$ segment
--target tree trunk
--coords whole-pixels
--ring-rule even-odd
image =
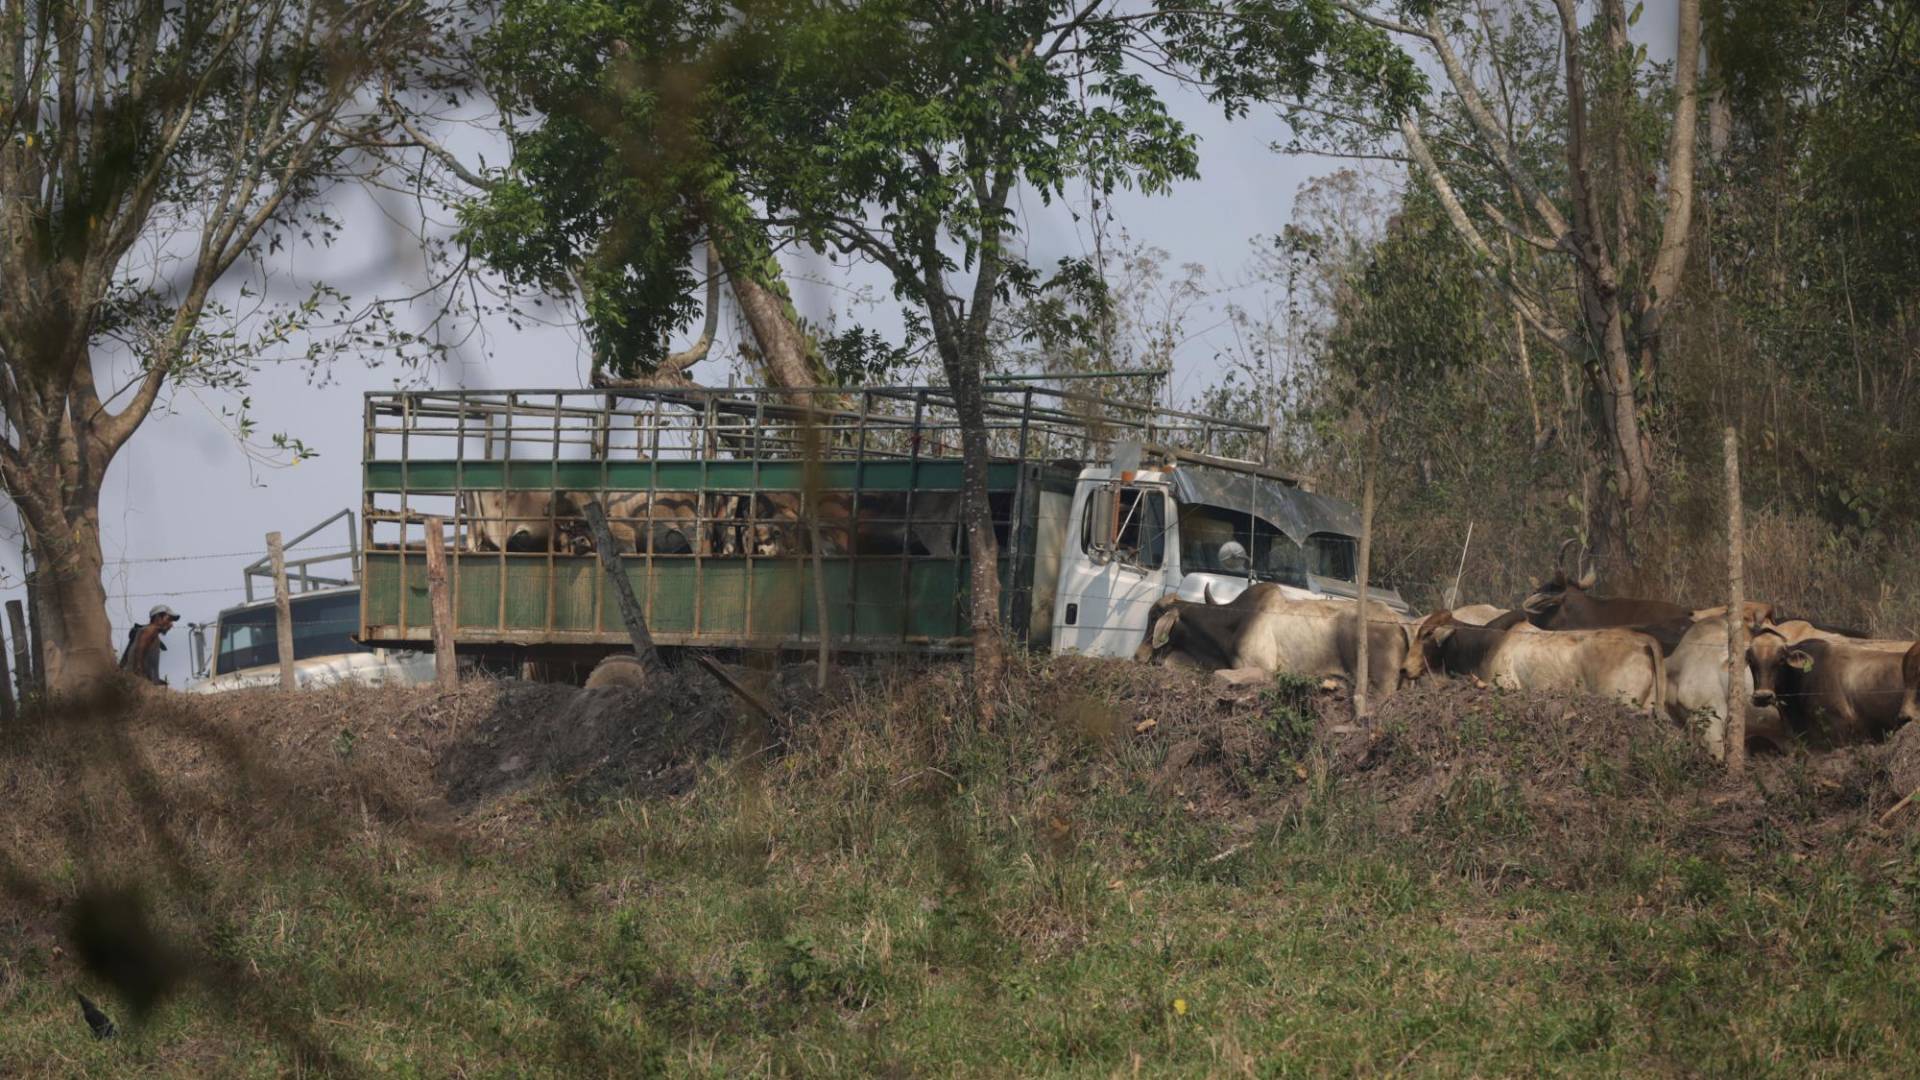
[[[992,714],[991,695],[998,686],[1005,663],[999,621],[998,543],[993,526],[987,475],[990,461],[981,378],[985,342],[969,341],[961,349],[943,351],[944,366],[962,431],[963,473],[963,513],[970,550],[970,620],[973,638],[976,703],[984,719]]]
[[[39,630],[46,652],[46,693],[57,696],[84,696],[99,690],[116,669],[116,656],[101,576],[102,560],[97,505],[82,508],[77,521],[65,529],[65,535],[48,535],[59,528],[35,527],[27,514],[29,534],[35,552],[42,595],[38,614],[44,626]],[[56,513],[55,520],[66,520]]]

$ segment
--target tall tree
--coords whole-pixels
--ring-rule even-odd
[[[315,197],[366,164],[355,149],[384,139],[387,125],[362,94],[374,77],[403,71],[439,38],[441,10],[421,0],[18,0],[0,14],[0,267],[0,480],[21,514],[40,574],[51,690],[85,692],[114,667],[102,576],[98,499],[107,469],[172,381],[231,382],[243,368],[244,346],[221,306],[215,292],[244,261],[294,243],[323,241],[334,227]],[[310,302],[271,309],[249,325],[278,340],[299,329],[339,295],[322,289]],[[126,386],[106,385],[116,354],[138,365]]]
[[[703,286],[726,282],[754,344],[754,357],[770,385],[792,388],[819,385],[827,377],[819,341],[793,305],[771,243],[748,201],[726,138],[731,125],[716,87],[731,58],[730,11],[724,4],[642,0],[505,0],[473,52],[478,77],[498,107],[511,155],[504,167],[489,171],[463,165],[412,120],[408,125],[455,182],[444,195],[458,207],[467,246],[511,282],[577,298],[593,353],[594,381],[684,382],[686,369],[706,355],[718,306],[717,289],[707,289],[707,327],[692,349],[668,354],[664,342],[692,318]],[[704,245],[707,269],[701,274],[688,254]]]
[[[1398,133],[1407,158],[1423,173],[1454,228],[1527,328],[1584,367],[1597,399],[1613,488],[1610,512],[1595,522],[1626,541],[1652,505],[1657,481],[1652,429],[1662,329],[1677,304],[1692,243],[1701,35],[1700,0],[1677,0],[1672,7],[1677,55],[1663,78],[1628,32],[1641,9],[1628,13],[1623,0],[1599,0],[1585,25],[1574,0],[1553,0],[1550,16],[1533,3],[1514,4],[1503,24],[1479,2],[1426,5],[1405,19],[1384,6],[1338,0],[1354,19],[1394,34],[1421,52],[1444,75],[1446,94],[1398,116],[1363,115],[1357,123],[1336,125],[1347,137]],[[1573,311],[1554,302],[1568,274],[1576,285]],[[1559,66],[1554,82],[1539,80],[1546,62]]]
[[[1314,4],[1197,2],[1132,5],[1102,0],[877,0],[768,0],[744,5],[728,92],[742,168],[769,226],[816,249],[872,260],[891,274],[896,293],[922,309],[961,423],[976,677],[985,689],[994,686],[1000,667],[998,554],[987,491],[988,444],[982,383],[1001,303],[1034,293],[1042,277],[1021,255],[1022,190],[1046,204],[1082,183],[1105,198],[1123,186],[1158,193],[1198,172],[1194,137],[1170,113],[1151,77],[1156,70],[1200,82],[1231,114],[1254,93],[1300,93],[1330,65],[1355,64],[1403,94],[1415,79],[1410,65],[1395,65],[1371,32],[1353,32]]]

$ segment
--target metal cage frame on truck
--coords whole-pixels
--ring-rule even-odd
[[[658,644],[797,650],[819,645],[821,595],[829,647],[850,652],[956,651],[968,648],[968,554],[960,507],[962,430],[950,391],[930,386],[789,390],[686,387],[658,389],[383,391],[364,396],[361,639],[368,644],[423,646],[431,642],[424,525],[431,516],[451,525],[447,564],[457,643],[465,651],[522,657],[613,652],[628,641],[596,556],[555,541],[578,532],[581,503],[594,498],[637,543],[621,558]],[[1262,426],[1026,384],[990,383],[985,390],[990,496],[1001,552],[1002,616],[1014,636],[1024,639],[1051,613],[1034,609],[1051,582],[1036,583],[1035,509],[1042,491],[1070,492],[1081,466],[1127,456],[1216,466],[1294,485],[1298,480],[1265,468],[1271,434]],[[662,550],[659,530],[668,519],[693,537],[686,550]],[[545,536],[540,550],[510,550],[501,533]]]

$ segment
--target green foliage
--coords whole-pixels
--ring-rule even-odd
[[[507,0],[475,50],[487,85],[508,122],[512,164],[460,210],[463,241],[510,281],[563,294],[579,289],[596,358],[620,374],[632,374],[657,362],[668,333],[694,317],[696,282],[688,254],[715,214],[731,221],[727,206],[734,184],[713,137],[713,45],[728,16],[724,5],[617,0]]]
[[[987,4],[894,0],[854,4],[759,0],[732,7],[637,0],[507,0],[478,50],[488,84],[511,121],[513,161],[462,213],[464,241],[515,283],[582,293],[600,362],[622,372],[649,367],[667,334],[694,314],[688,253],[698,235],[715,236],[732,272],[764,266],[769,252],[786,243],[877,260],[892,274],[897,295],[924,309],[943,359],[980,351],[993,304],[1040,291],[1040,275],[1015,255],[1014,191],[1025,188],[1050,203],[1078,183],[1105,195],[1122,188],[1157,194],[1197,172],[1195,138],[1170,112],[1152,80],[1157,68],[1191,74],[1230,115],[1262,97],[1302,93],[1319,78],[1401,101],[1419,84],[1417,72],[1370,31],[1356,28],[1322,4],[1283,0],[1157,4],[1141,10],[1050,0]],[[881,355],[864,336],[843,342],[832,367],[870,378]],[[948,282],[961,271],[977,275],[971,287]]]

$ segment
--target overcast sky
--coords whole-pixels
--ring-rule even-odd
[[[305,441],[318,455],[290,468],[266,468],[244,449],[223,412],[239,405],[237,393],[171,389],[108,471],[101,507],[109,604],[118,646],[154,603],[168,603],[192,622],[207,622],[241,598],[241,568],[264,551],[264,533],[278,529],[290,537],[343,507],[358,508],[362,393],[401,385],[437,388],[572,387],[584,385],[588,363],[579,333],[565,326],[514,328],[499,319],[482,326],[486,345],[466,348],[428,369],[411,371],[341,359],[316,377],[301,363],[267,364],[246,392],[260,438],[281,431]],[[1173,109],[1200,138],[1201,178],[1156,199],[1123,192],[1114,197],[1115,224],[1141,243],[1165,250],[1171,265],[1202,263],[1220,287],[1239,276],[1255,236],[1274,234],[1289,221],[1295,193],[1303,182],[1341,167],[1337,160],[1274,154],[1271,147],[1286,140],[1285,125],[1268,113],[1230,124],[1196,94],[1170,87]],[[332,280],[358,297],[412,294],[424,281],[420,258],[378,205],[362,192],[342,191],[333,196],[345,231],[332,250],[295,252],[290,273]],[[836,313],[884,331],[898,325],[882,277],[871,271],[849,275],[816,258],[790,259],[802,312],[817,320]],[[1040,267],[1091,250],[1083,197],[1049,207],[1030,197],[1023,202],[1029,258]],[[1179,397],[1191,397],[1212,382],[1214,354],[1229,344],[1220,323],[1220,300],[1194,313],[1188,328],[1201,331],[1178,350],[1174,380]],[[735,337],[729,313],[712,357],[692,373],[698,381],[724,384]],[[184,625],[171,634],[164,670],[176,687],[187,683],[187,634]],[[17,527],[0,555],[4,599],[21,596]],[[1669,5],[1653,0],[1638,30],[1670,37],[1671,15],[1653,17]],[[460,150],[499,161],[502,151],[470,139]],[[883,305],[849,309],[862,285]]]

